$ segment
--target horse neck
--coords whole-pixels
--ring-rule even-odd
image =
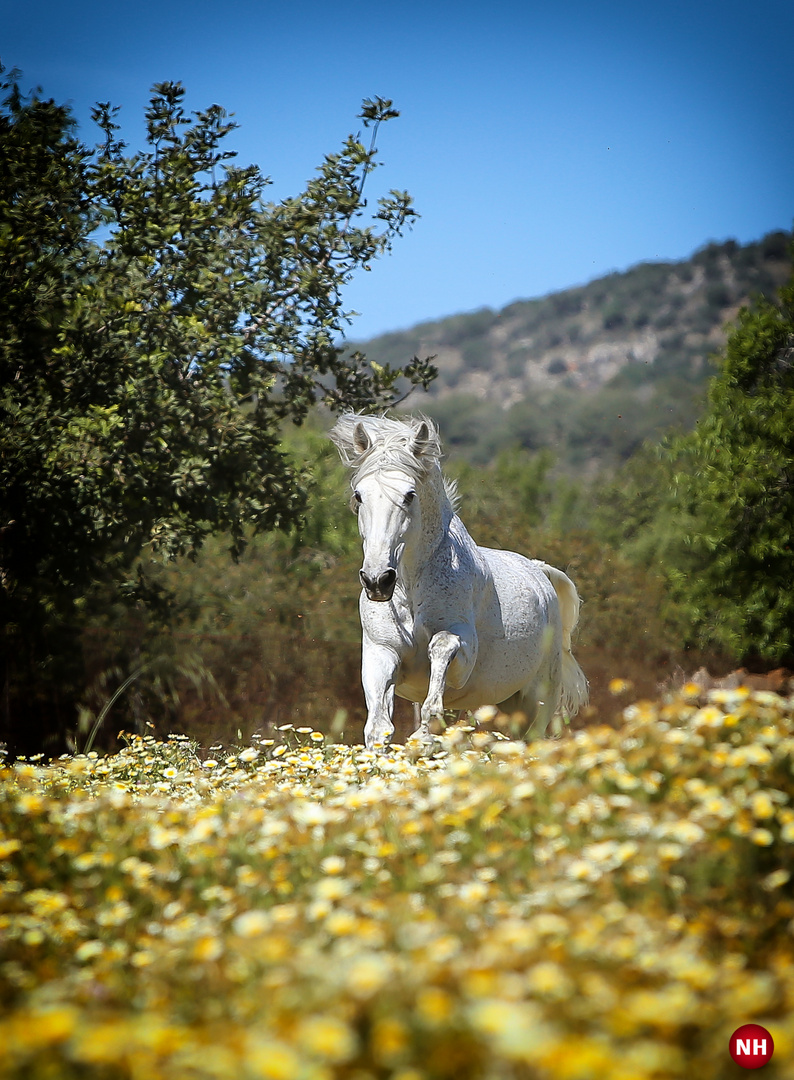
[[[417,497],[420,503],[421,513],[421,530],[410,546],[406,546],[401,561],[404,580],[409,592],[412,586],[417,582],[423,568],[448,537],[449,528],[454,512],[446,493],[440,468],[435,466],[421,484],[417,485]]]

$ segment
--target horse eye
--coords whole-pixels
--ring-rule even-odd
[[[416,491],[410,490],[412,491],[408,491],[404,497],[404,505],[409,506],[414,500],[416,495]]]
[[[350,505],[352,510],[357,513],[362,500],[360,493],[356,490],[353,495],[351,499]]]

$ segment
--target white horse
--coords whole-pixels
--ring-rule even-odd
[[[456,513],[456,488],[442,477],[440,438],[434,423],[424,418],[393,419],[349,414],[341,416],[330,434],[344,462],[352,468],[353,508],[357,513],[364,554],[361,572],[362,678],[368,713],[364,737],[368,748],[387,744],[393,732],[394,694],[413,702],[418,728],[414,735],[427,749],[433,745],[430,723],[442,717],[445,707],[468,711],[489,704],[524,713],[536,733],[543,734],[554,713],[573,715],[588,699],[588,683],[571,651],[571,634],[578,620],[579,600],[573,581],[556,568],[513,552],[477,547]]]

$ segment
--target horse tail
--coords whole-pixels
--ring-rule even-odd
[[[557,568],[544,563],[542,569],[552,584],[557,595],[561,614],[562,632],[562,682],[560,700],[557,712],[572,717],[589,701],[589,684],[579,664],[573,655],[571,638],[578,621],[580,605],[580,599],[574,584],[568,576]]]

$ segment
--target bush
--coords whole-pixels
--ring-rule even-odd
[[[676,527],[682,539],[677,560],[667,570],[675,594],[689,615],[700,645],[719,645],[738,658],[760,657],[776,663],[794,655],[794,485],[791,478],[794,473],[794,278],[780,292],[779,305],[760,299],[753,309],[744,309],[729,337],[719,373],[711,383],[707,411],[694,432],[672,443],[671,452],[676,465]]]
[[[603,314],[602,322],[604,329],[611,331],[619,328],[625,325],[626,320],[624,312],[620,308],[611,307]]]

